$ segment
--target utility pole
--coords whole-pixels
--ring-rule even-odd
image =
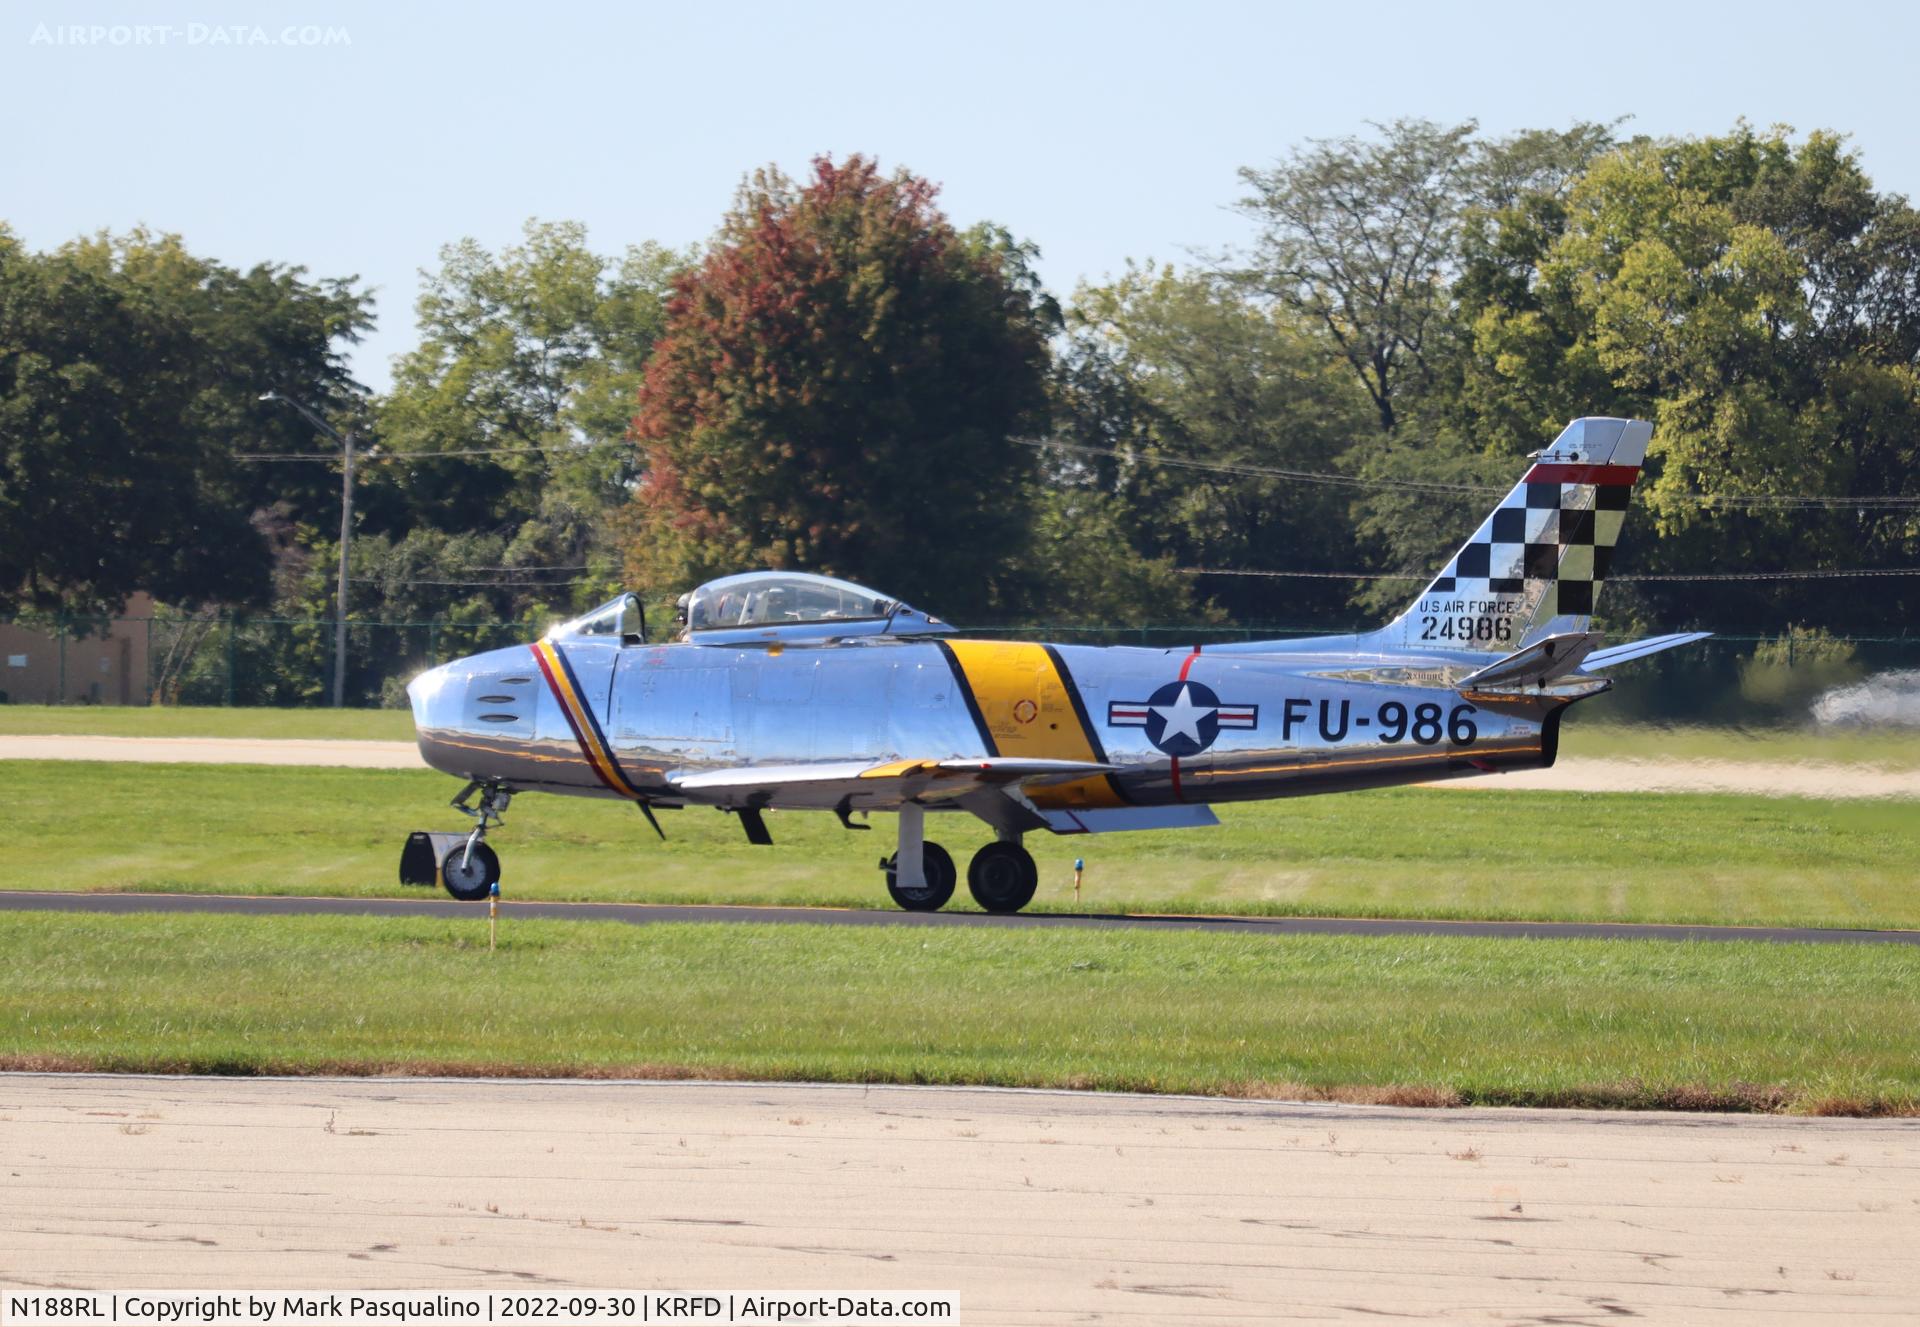
[[[354,467],[354,442],[351,428],[343,434],[330,426],[324,419],[297,400],[271,390],[258,398],[262,401],[277,401],[291,406],[315,427],[339,444],[342,450],[342,507],[339,549],[332,689],[332,705],[335,709],[344,707],[344,685],[346,668],[348,599],[349,589],[349,555],[352,522]]]

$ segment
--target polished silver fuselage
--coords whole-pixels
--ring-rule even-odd
[[[1488,659],[1483,652],[1413,654],[1361,636],[1263,644],[1257,649],[981,645],[923,639],[879,639],[776,648],[574,640],[558,642],[579,692],[628,781],[657,804],[733,804],[725,792],[692,792],[677,786],[689,774],[761,767],[993,757],[1009,750],[1090,758],[1114,768],[1106,778],[1115,803],[1142,806],[1258,799],[1432,780],[1552,764],[1559,714],[1568,702],[1605,687],[1594,680],[1515,694],[1461,691],[1458,683]],[[412,689],[420,748],[428,764],[451,774],[523,790],[620,797],[595,770],[587,739],[528,645],[459,660],[420,677]],[[1148,706],[1151,698],[1190,683],[1175,699],[1212,695],[1213,719],[1190,720],[1205,749],[1179,737]],[[1072,704],[1024,704],[1021,649],[1045,652]],[[757,795],[756,806],[831,806],[802,783]],[[1016,665],[988,679],[956,661],[955,648],[985,650]],[[886,809],[898,803],[881,780],[852,809]]]

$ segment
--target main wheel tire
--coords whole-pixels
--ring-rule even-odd
[[[499,881],[501,874],[499,858],[492,848],[484,842],[472,844],[470,856],[467,845],[461,844],[449,852],[441,867],[441,879],[443,886],[452,897],[461,901],[479,901],[487,898],[493,885]]]
[[[968,868],[969,890],[981,907],[990,913],[1009,914],[1018,912],[1034,897],[1038,882],[1038,870],[1032,855],[1019,844],[1007,841],[996,841],[981,848],[973,857]]]
[[[888,891],[896,904],[903,909],[911,911],[937,911],[950,900],[957,884],[957,870],[949,853],[936,842],[923,842],[923,868],[926,884],[916,889],[903,888],[897,882],[897,853],[886,859],[885,872]]]

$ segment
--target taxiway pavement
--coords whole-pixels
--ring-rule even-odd
[[[22,1286],[320,1289],[578,1288],[951,1291],[967,1324],[1198,1323],[1395,1318],[1547,1323],[1915,1321],[1920,1308],[1920,1121],[1490,1110],[1441,1111],[1025,1091],[803,1085],[354,1079],[236,1079],[0,1074],[0,1284]]]
[[[1449,936],[1518,939],[1614,939],[1723,942],[1820,943],[1920,945],[1920,930],[1874,930],[1635,923],[1494,921],[1218,915],[1024,913],[1004,915],[960,911],[935,913],[814,907],[508,901],[500,904],[500,918],[653,924],[677,922],[798,924],[803,925],[1195,930],[1256,935]],[[0,889],[0,911],[50,912],[424,917],[471,920],[485,915],[478,905],[434,896],[414,898],[69,892]]]

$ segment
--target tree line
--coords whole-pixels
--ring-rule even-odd
[[[1655,442],[1603,609],[1618,630],[1696,625],[1890,636],[1912,619],[1920,577],[1689,581],[1688,576],[1920,567],[1920,213],[1874,184],[1840,135],[1738,126],[1719,136],[1657,140],[1598,123],[1489,138],[1474,127],[1406,120],[1299,147],[1239,178],[1248,244],[1176,265],[1143,261],[1059,300],[1036,276],[1037,248],[1001,225],[955,226],[928,180],[859,157],[749,175],[709,241],[686,252],[648,243],[607,255],[574,223],[529,221],[520,241],[493,252],[468,239],[444,248],[415,305],[418,339],[380,395],[352,380],[343,357],[374,323],[374,299],[358,282],[273,264],[240,272],[145,230],[32,252],[0,226],[0,612],[110,613],[142,588],[180,611],[331,618],[340,486],[330,443],[267,392],[302,401],[370,448],[357,485],[351,617],[468,627],[555,619],[633,585],[658,606],[705,577],[760,566],[807,568],[871,582],[958,623],[1239,623],[1344,629],[1405,600],[1568,418],[1608,413],[1653,419]],[[286,703],[324,687],[325,632],[285,632],[258,662]],[[354,693],[374,699],[405,669],[399,642],[356,661]]]

